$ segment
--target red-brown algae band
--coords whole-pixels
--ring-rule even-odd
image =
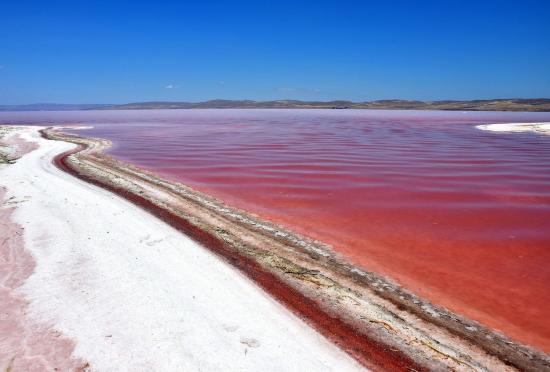
[[[327,320],[323,312],[328,313],[325,308],[312,310],[311,301],[304,301],[304,296],[296,295],[295,290],[281,284],[273,285],[278,282],[273,275],[265,275],[265,269],[259,268],[257,264],[241,256],[236,255],[234,250],[227,249],[225,242],[216,235],[190,225],[189,222],[158,206],[137,193],[129,191],[111,184],[99,181],[97,177],[90,177],[90,173],[83,174],[82,168],[78,170],[74,169],[75,165],[68,161],[70,153],[56,158],[57,163],[65,169],[92,182],[99,182],[104,186],[141,205],[180,229],[201,241],[206,245],[229,260],[265,288],[269,290],[281,301],[303,316],[308,317],[310,322],[320,330],[365,364],[370,366],[383,365],[383,358],[376,360],[372,351],[377,349],[372,346],[378,344],[369,341],[365,334],[359,335],[359,339],[363,338],[363,344],[365,348],[357,347],[357,341],[355,337],[347,337],[334,325],[343,321],[336,316]],[[501,356],[506,363],[511,363],[524,368],[534,370],[533,365],[548,366],[547,357],[534,354],[527,354],[527,359],[523,365],[520,357],[511,356],[509,361],[500,349]],[[397,349],[385,346],[379,348],[388,360],[402,360],[395,367],[412,363],[410,359],[401,357],[395,358],[400,354]],[[351,335],[359,333],[351,327],[348,319],[347,332]],[[474,326],[465,326],[469,331],[477,328]],[[351,343],[346,344],[341,341],[346,338]],[[83,143],[77,139],[76,143]],[[489,333],[486,337],[493,337]],[[451,358],[447,354],[444,358]],[[539,362],[532,362],[538,358]],[[99,156],[103,161],[106,158]],[[64,139],[71,141],[70,137]],[[319,319],[325,317],[324,321]],[[326,326],[332,324],[331,328]],[[307,306],[297,306],[301,304]],[[479,341],[474,337],[474,341]]]

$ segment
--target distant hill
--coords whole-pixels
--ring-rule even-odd
[[[84,104],[80,105],[62,104],[37,104],[10,106],[0,104],[0,111],[30,111],[105,110],[185,109],[264,108],[326,109],[398,109],[421,110],[446,110],[469,111],[542,111],[550,112],[550,99],[541,98],[537,99],[504,99],[482,100],[469,100],[465,101],[453,100],[429,101],[399,100],[381,100],[361,102],[356,102],[340,100],[334,101],[310,101],[288,100],[261,101],[245,100],[213,100],[202,102],[142,102],[123,104]]]
[[[402,109],[425,110],[447,110],[490,111],[550,111],[550,99],[496,99],[490,100],[452,101],[453,100],[436,101],[384,100],[362,102],[342,101],[309,101],[287,100],[263,101],[241,100],[214,100],[196,103],[184,102],[143,102],[109,106],[104,109],[180,109],[203,108],[295,108],[306,109],[317,108],[340,109]]]
[[[81,110],[100,109],[112,105],[98,104],[67,104],[45,103],[35,103],[37,104],[13,105],[0,105],[0,111],[58,111]]]

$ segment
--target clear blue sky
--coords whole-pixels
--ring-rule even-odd
[[[256,99],[260,100],[290,98],[319,100],[336,99],[366,100],[394,98],[413,99],[465,99],[511,97],[550,97],[550,1],[321,1],[128,1],[5,1],[0,2],[0,105],[41,102],[80,103],[110,103],[158,100]]]

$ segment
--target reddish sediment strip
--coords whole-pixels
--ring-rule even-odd
[[[267,270],[254,260],[237,252],[223,240],[206,230],[198,228],[184,218],[173,213],[169,210],[161,207],[142,196],[132,192],[122,187],[117,187],[81,173],[70,165],[67,158],[84,150],[87,146],[79,145],[76,149],[57,155],[54,159],[54,163],[62,170],[77,177],[115,193],[136,204],[203,245],[223,259],[228,261],[297,315],[312,325],[326,337],[350,354],[363,365],[374,371],[422,371],[427,369],[417,363],[411,358],[400,351],[374,339],[367,337],[356,330],[353,325],[336,316],[323,311],[317,303],[296,289],[282,281],[275,275]]]
[[[10,220],[19,202],[29,202],[6,198],[7,190],[0,187],[0,336],[0,368],[4,371],[41,371],[45,370],[74,371],[84,370],[89,366],[86,362],[72,356],[75,346],[74,342],[46,324],[41,324],[27,316],[28,302],[19,290],[27,278],[31,276],[35,267],[35,262],[31,254],[25,250],[23,235],[24,231],[22,227]],[[17,136],[11,136],[9,143],[2,143],[16,148],[10,157],[14,158],[21,156],[36,148],[36,144],[24,141]]]
[[[182,185],[169,183],[148,172],[105,156],[100,152],[110,144],[105,141],[69,136],[50,130],[42,132],[46,138],[68,141],[80,145],[76,149],[56,157],[55,162],[60,168],[78,177],[108,189],[139,205],[201,243],[232,264],[364,365],[375,370],[447,369],[468,370],[550,370],[549,355],[512,341],[481,325],[433,305],[379,276],[358,269],[342,261],[321,244],[261,221],[243,212],[230,208],[203,194]]]

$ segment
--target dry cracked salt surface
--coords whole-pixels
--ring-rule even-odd
[[[193,241],[136,206],[118,196],[66,174],[51,164],[54,156],[74,148],[73,144],[42,139],[35,126],[18,130],[20,143],[28,147],[14,164],[0,164],[0,185],[3,201],[0,211],[2,268],[2,284],[0,366],[3,370],[75,370],[80,369],[104,371],[247,370],[278,371],[282,370],[343,371],[362,369],[353,359],[328,341],[238,272]],[[9,140],[14,133],[4,136]]]

